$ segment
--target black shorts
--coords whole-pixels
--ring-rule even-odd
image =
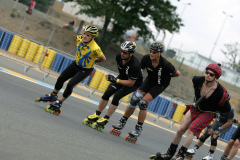
[[[143,83],[140,87],[139,90],[145,92],[145,93],[149,93],[153,98],[153,99],[155,98],[164,91],[167,87],[168,86],[162,85],[156,85],[150,84],[149,79],[148,81],[148,77],[147,76]]]
[[[240,142],[240,124],[234,132],[231,138],[232,139],[235,141],[237,138]]]
[[[111,104],[116,105],[114,106],[118,106],[119,104],[120,99],[129,94],[133,92],[138,89],[141,84],[140,80],[137,84],[135,81],[135,84],[131,87],[123,86],[119,84],[113,83],[114,82],[110,83],[110,84],[105,92],[102,97],[103,100],[109,100],[110,97],[114,94],[115,94],[114,96]]]

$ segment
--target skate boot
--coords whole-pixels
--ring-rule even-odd
[[[207,155],[207,156],[202,159],[203,160],[213,160],[213,156],[209,151]]]
[[[98,120],[92,124],[92,128],[95,129],[100,130],[98,131],[103,131],[104,128],[105,130],[105,126],[109,121],[109,119],[103,117],[99,120]]]
[[[53,93],[49,93],[51,94],[46,94],[41,96],[40,98],[36,98],[35,101],[36,102],[40,102],[41,101],[46,102],[50,101],[48,102],[55,102],[53,101],[57,100],[58,96],[57,98],[57,95],[53,95]]]
[[[169,159],[172,160],[184,160],[184,157],[182,155],[178,154],[175,156],[176,157]]]
[[[219,159],[222,160],[230,160],[224,155]]]
[[[118,123],[118,124],[111,126],[113,127],[110,131],[110,133],[115,135],[120,136],[122,132],[121,130],[123,129],[126,123],[126,119],[125,118],[121,118]]]
[[[149,158],[153,160],[170,160],[173,156],[173,154],[172,156],[168,150],[166,153],[163,153],[157,152],[156,155],[151,155]]]
[[[85,119],[83,120],[83,124],[87,125],[88,126],[92,126],[92,124],[98,120],[100,116],[95,113],[94,114],[89,116]]]
[[[196,150],[194,149],[188,149],[185,155],[186,160],[191,160],[196,152]]]
[[[62,102],[59,100],[57,100],[55,101],[51,103],[49,103],[51,104],[46,107],[46,111],[56,115],[59,115],[61,112],[60,107],[62,106]]]
[[[138,139],[138,138],[140,135],[142,131],[142,126],[137,124],[135,127],[135,129],[128,133],[128,134],[125,139],[125,140],[129,141],[133,143],[136,143]]]

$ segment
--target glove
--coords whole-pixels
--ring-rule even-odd
[[[218,129],[214,131],[215,136],[216,135],[219,135],[221,133],[222,129],[222,127],[219,127]]]
[[[233,122],[234,123],[238,123],[238,120],[234,119]]]
[[[116,83],[120,82],[118,81],[120,80],[116,78],[112,75],[108,75],[108,81]]]

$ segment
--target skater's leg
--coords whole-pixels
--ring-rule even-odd
[[[190,109],[185,115],[182,120],[181,124],[176,133],[173,139],[172,143],[178,145],[180,142],[183,134],[185,133],[192,121],[191,118],[191,116]]]
[[[149,104],[153,99],[152,95],[150,93],[146,93],[146,95],[144,92],[144,97],[142,99],[139,103],[140,112],[139,113],[138,118],[138,122],[144,123],[145,120],[147,115],[147,104]]]
[[[187,133],[187,135],[184,141],[183,146],[187,148],[190,146],[193,140],[194,135],[192,131],[190,130],[188,130]]]
[[[99,103],[97,111],[102,112],[104,110],[108,103],[108,100],[101,99]]]
[[[130,109],[129,104],[126,108],[124,115],[124,116],[128,118],[134,113],[135,109],[136,108],[131,108]]]
[[[234,158],[238,151],[240,144],[240,143],[239,139],[236,139],[232,148],[228,156],[228,159],[230,159]]]
[[[75,70],[76,64],[76,62],[72,62],[61,74],[58,78],[55,84],[55,87],[54,92],[58,93],[58,92],[63,86],[64,82],[73,77],[77,72],[76,68]]]
[[[225,148],[224,153],[225,156],[228,156],[234,144],[234,140],[232,139],[230,139],[230,140]]]

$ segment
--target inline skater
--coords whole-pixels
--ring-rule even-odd
[[[94,39],[98,36],[98,28],[93,25],[85,27],[83,35],[78,35],[76,39],[76,43],[77,51],[75,61],[72,62],[61,74],[58,78],[54,89],[52,93],[44,95],[39,98],[38,97],[35,101],[37,102],[42,101],[51,101],[50,105],[46,107],[46,111],[48,111],[57,115],[61,113],[60,107],[62,106],[62,102],[66,100],[71,94],[74,86],[81,82],[83,80],[92,73],[93,70],[96,62],[97,63],[102,62],[106,60],[106,58],[101,49],[95,41]],[[64,92],[61,98],[57,100],[57,95],[59,91],[63,86],[64,82],[68,80],[69,79],[70,79]]]
[[[111,82],[107,89],[103,95],[98,106],[98,108],[94,114],[87,117],[83,122],[84,124],[93,126],[91,127],[100,130],[104,130],[105,126],[109,121],[110,116],[114,113],[118,106],[121,98],[136,90],[142,83],[143,79],[139,61],[137,59],[134,55],[134,53],[137,47],[136,43],[132,41],[126,41],[121,44],[121,53],[116,56],[116,60],[119,73],[119,74],[116,78],[112,75],[106,75],[105,79]],[[109,99],[113,94],[115,94],[110,105],[106,115],[100,119],[99,118],[102,111],[104,110],[108,103]]]
[[[228,100],[228,95],[227,91],[221,84],[216,81],[221,76],[222,72],[221,67],[220,69],[221,64],[210,64],[206,67],[205,76],[194,76],[192,80],[194,89],[195,99],[195,104],[191,105],[186,105],[187,107],[184,113],[184,116],[180,126],[172,141],[168,150],[166,153],[161,153],[159,152],[155,155],[150,156],[150,159],[159,160],[171,160],[169,159],[176,160],[183,160],[188,148],[191,144],[193,140],[194,135],[199,138],[199,136],[202,130],[209,125],[215,116],[215,112],[220,112],[224,113],[228,112],[232,109]],[[180,143],[182,136],[187,130],[187,135],[185,139],[183,144],[174,158],[173,157],[177,150],[179,142]]]
[[[208,130],[200,137],[197,143],[194,147],[193,149],[188,149],[185,157],[191,159],[192,159],[193,156],[197,151],[204,143],[206,139],[208,139],[211,135],[211,144],[210,149],[207,155],[201,160],[213,160],[213,155],[217,146],[217,141],[218,137],[219,137],[227,132],[231,129],[233,123],[234,115],[234,107],[231,106],[231,111],[226,113],[221,113],[217,114],[217,116],[214,122],[210,125]]]
[[[135,127],[129,134],[126,138],[126,140],[136,142],[137,139],[134,137],[139,137],[141,133],[142,129],[142,126],[146,118],[147,112],[147,107],[149,103],[166,89],[170,83],[171,79],[171,77],[176,77],[180,75],[180,72],[169,62],[163,57],[162,56],[164,49],[163,45],[160,43],[153,43],[150,47],[150,52],[142,58],[141,63],[141,68],[142,70],[146,69],[148,74],[146,78],[143,83],[137,91],[135,95],[131,98],[130,102],[128,105],[122,118],[120,119],[118,124],[114,125],[110,133],[116,134],[119,135],[120,131],[124,126],[128,119],[133,113],[134,112],[137,105],[139,106],[140,111],[138,117],[138,121]]]

